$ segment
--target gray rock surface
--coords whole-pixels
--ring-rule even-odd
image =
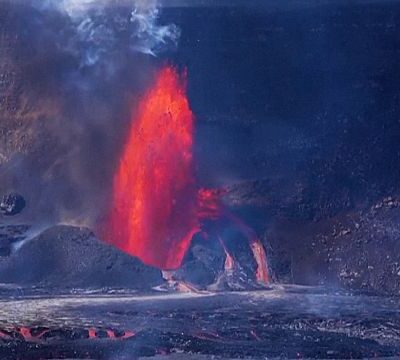
[[[11,216],[16,215],[22,212],[26,205],[25,198],[24,200],[23,196],[17,193],[9,193],[11,194],[4,195],[0,202],[0,213],[1,213],[7,216]]]
[[[281,219],[268,229],[266,236],[271,246],[270,257],[277,279],[281,282],[338,286],[354,290],[398,295],[400,291],[400,203],[397,196],[389,196],[378,201],[371,206],[349,211],[345,211],[331,218],[312,222],[303,222],[286,219]]]
[[[0,261],[0,278],[2,283],[16,283],[24,285],[33,285],[65,288],[72,287],[125,287],[137,289],[149,289],[153,286],[160,285],[163,281],[160,270],[145,265],[139,260],[124,253],[113,247],[98,240],[89,229],[66,226],[55,226],[45,231],[35,238],[27,242],[16,252],[9,257]]]

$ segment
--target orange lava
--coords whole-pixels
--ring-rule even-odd
[[[144,263],[163,269],[175,269],[179,267],[194,235],[199,229],[196,213],[197,201],[197,193],[194,178],[192,146],[193,142],[194,118],[186,94],[186,76],[180,77],[174,67],[168,66],[160,71],[153,86],[142,99],[137,113],[132,119],[132,124],[114,180],[113,189],[113,208],[108,221],[106,240],[129,254],[139,257]]]
[[[32,335],[32,332],[30,328],[26,327],[22,327],[17,331],[21,334],[25,341],[30,342],[38,342],[43,335],[47,333],[48,333],[49,330],[46,329],[41,332],[35,336]]]
[[[200,220],[207,219],[212,220],[216,220],[222,216],[222,207],[220,199],[224,192],[218,189],[203,189],[198,190],[198,206],[197,215]]]
[[[91,327],[88,331],[88,335],[90,339],[93,339],[97,337],[97,333],[96,329],[92,328]]]
[[[262,285],[266,285],[270,283],[270,278],[266,253],[262,243],[255,232],[249,227],[239,218],[227,209],[222,203],[221,198],[225,193],[225,190],[215,189],[199,189],[199,202],[198,215],[200,220],[217,220],[222,217],[226,218],[238,228],[248,241],[257,265],[255,276],[257,282]],[[219,239],[224,249],[226,255],[225,264],[224,266],[226,271],[231,271],[234,267],[235,263],[234,259],[225,247],[223,239],[219,237]]]
[[[251,244],[251,248],[253,253],[254,259],[255,259],[257,264],[256,279],[260,284],[266,285],[270,282],[270,278],[269,274],[266,254],[263,246],[261,242],[258,238],[255,238]]]
[[[12,338],[10,335],[2,331],[0,331],[0,338],[4,340],[11,340]]]
[[[117,338],[115,332],[112,330],[108,330],[106,331],[108,338],[112,339],[116,339]]]
[[[224,206],[221,199],[225,192],[218,189],[197,189],[195,181],[193,159],[194,116],[190,108],[186,92],[186,74],[181,77],[173,66],[166,66],[158,73],[154,84],[142,99],[137,110],[131,120],[131,124],[114,178],[113,184],[112,207],[103,230],[105,240],[127,253],[139,258],[146,264],[151,265],[163,270],[173,270],[179,268],[190,245],[193,235],[202,230],[204,220],[218,222],[222,217],[234,223],[248,239],[258,268],[255,275],[258,283],[267,284],[269,280],[268,270],[264,248],[254,232]],[[227,252],[226,268],[230,270],[234,267],[234,258]]]
[[[232,213],[227,210],[226,215],[236,226],[248,240],[255,260],[257,265],[255,277],[258,283],[262,285],[266,285],[270,283],[270,278],[266,253],[261,241],[257,236],[254,230],[248,226],[238,217]]]
[[[234,267],[234,261],[231,255],[226,251],[225,250],[226,257],[225,261],[224,266],[225,271],[232,271]]]

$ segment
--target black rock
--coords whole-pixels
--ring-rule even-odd
[[[4,214],[10,216],[15,215],[19,213],[25,208],[26,204],[25,200],[20,194],[16,193],[11,193],[7,195],[4,195],[0,203],[0,212]]]
[[[189,250],[185,257],[182,265],[174,274],[174,279],[181,281],[188,282],[200,288],[204,288],[216,282],[220,273],[222,272],[226,255],[222,246],[218,240],[214,238],[205,239],[201,235],[197,234],[193,239]]]
[[[9,238],[5,236],[0,234],[0,257],[7,256],[9,256],[11,252],[11,243]]]
[[[194,237],[181,267],[173,273],[173,278],[178,281],[182,281],[190,284],[199,289],[207,289],[213,291],[221,291],[230,290],[239,291],[260,288],[255,279],[256,269],[255,261],[247,238],[236,229],[234,225],[224,227],[219,224],[214,228],[220,226],[217,232],[220,236],[211,235],[206,238],[199,234]],[[225,251],[228,251],[233,260],[232,268],[225,268],[225,263],[227,255]]]

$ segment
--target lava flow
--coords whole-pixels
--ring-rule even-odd
[[[263,285],[268,284],[270,280],[267,259],[264,247],[254,231],[243,222],[240,218],[235,215],[224,206],[221,199],[225,193],[225,191],[220,189],[200,189],[198,193],[199,204],[198,211],[199,218],[201,222],[205,220],[211,220],[216,221],[220,219],[224,219],[229,223],[233,224],[244,235],[248,241],[255,261],[257,265],[257,269],[255,275],[257,282]],[[228,251],[222,238],[218,236],[220,242],[224,249],[226,255],[225,266],[225,271],[232,271],[235,266],[235,261],[232,255]]]
[[[190,245],[193,235],[202,230],[202,224],[205,220],[216,221],[222,217],[234,223],[248,239],[258,267],[256,277],[259,283],[268,284],[268,271],[264,249],[261,243],[249,228],[226,209],[220,200],[223,192],[219,190],[198,189],[195,182],[193,159],[193,146],[194,116],[190,108],[186,93],[186,77],[180,77],[174,67],[168,66],[160,71],[153,86],[144,96],[134,117],[113,182],[113,207],[109,215],[104,236],[106,240],[124,251],[141,259],[145,263],[167,271],[179,268]],[[230,266],[233,266],[234,259],[228,253]]]

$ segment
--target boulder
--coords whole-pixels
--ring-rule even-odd
[[[16,193],[9,193],[11,194],[4,195],[0,203],[0,212],[4,214],[5,215],[10,216],[15,215],[19,213],[25,208],[26,204],[25,200],[20,194]]]

